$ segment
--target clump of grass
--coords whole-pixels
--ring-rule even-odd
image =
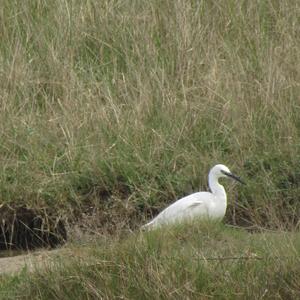
[[[86,299],[97,298],[112,299],[116,298],[143,299],[171,298],[176,299],[190,298],[194,299],[216,297],[221,299],[238,298],[253,298],[264,297],[268,299],[279,298],[296,298],[299,292],[299,234],[279,232],[271,234],[262,233],[250,234],[242,230],[231,229],[221,224],[199,223],[182,226],[172,227],[147,233],[137,233],[125,238],[115,238],[84,247],[73,249],[74,257],[61,257],[54,266],[31,273],[24,270],[22,274],[12,277],[4,277],[1,281],[1,290],[7,299],[19,296],[23,299]],[[83,261],[78,259],[78,253],[84,257]],[[15,287],[9,290],[11,286]]]
[[[86,205],[102,205],[108,194],[114,205],[116,199],[139,214],[157,211],[173,200],[206,185],[206,174],[211,166],[219,162],[225,163],[246,178],[249,187],[237,187],[236,206],[232,205],[228,212],[228,222],[242,224],[242,217],[250,224],[274,227],[287,223],[295,228],[299,211],[299,107],[297,98],[299,93],[299,5],[297,1],[275,3],[255,1],[250,2],[230,1],[225,3],[191,2],[182,1],[161,3],[157,1],[89,1],[85,3],[66,1],[42,1],[35,3],[4,1],[0,9],[1,18],[0,75],[1,102],[0,115],[1,150],[0,155],[1,168],[0,193],[2,202],[38,208],[49,207],[70,214]],[[233,204],[233,192],[230,188],[229,199]]]

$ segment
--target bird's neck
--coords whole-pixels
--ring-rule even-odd
[[[209,180],[209,187],[213,195],[215,195],[217,199],[218,199],[222,200],[226,202],[226,193],[224,187],[219,183],[217,178],[211,174],[209,176],[208,182]]]

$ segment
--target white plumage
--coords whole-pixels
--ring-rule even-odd
[[[230,177],[242,183],[243,183],[241,179],[235,175],[231,173],[229,169],[224,165],[218,164],[211,169],[208,176],[208,181],[211,192],[197,192],[182,198],[178,200],[166,208],[161,212],[151,221],[143,226],[142,229],[151,229],[159,227],[162,225],[177,223],[191,219],[197,218],[222,219],[225,215],[227,204],[227,196],[224,187],[217,181],[222,177]]]

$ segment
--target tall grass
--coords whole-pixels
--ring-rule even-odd
[[[300,6],[298,1],[163,1],[49,1],[13,1],[3,0],[0,9],[0,97],[1,169],[0,192],[2,202],[33,207],[50,207],[67,212],[72,212],[86,205],[103,203],[114,211],[114,217],[126,215],[129,219],[141,213],[155,212],[176,198],[205,187],[208,169],[216,163],[223,162],[247,180],[247,187],[229,188],[229,202],[228,222],[273,226],[288,223],[296,226],[299,213],[300,178],[299,149],[300,112],[299,99],[300,66],[299,21]]]

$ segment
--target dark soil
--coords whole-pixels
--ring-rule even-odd
[[[64,243],[67,238],[67,234],[64,222],[62,218],[55,216],[50,212],[45,209],[33,209],[25,207],[12,207],[8,205],[2,205],[0,208],[0,250],[15,249],[31,249],[43,247],[50,247],[52,248]]]

